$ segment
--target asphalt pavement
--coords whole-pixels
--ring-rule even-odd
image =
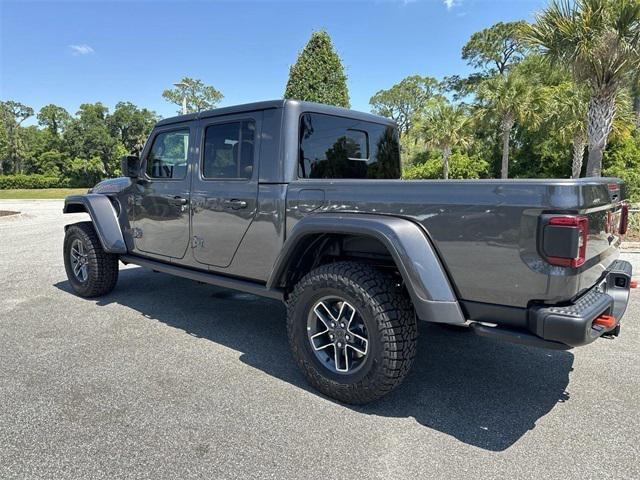
[[[114,479],[379,478],[640,479],[640,291],[636,291],[623,322],[621,337],[569,351],[550,351],[508,344],[478,337],[468,332],[421,323],[418,354],[413,370],[402,386],[379,402],[363,407],[343,406],[309,388],[290,356],[285,333],[285,309],[278,302],[208,286],[135,267],[122,267],[117,288],[104,298],[88,300],[72,295],[64,270],[62,256],[63,225],[83,219],[83,214],[63,216],[61,201],[4,201],[0,201],[0,210],[19,210],[21,215],[0,217],[0,479]],[[640,252],[623,255],[640,274]]]

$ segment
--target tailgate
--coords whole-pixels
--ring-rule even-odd
[[[550,264],[570,268],[572,273],[566,272],[570,275],[576,275],[576,296],[592,286],[604,275],[606,270],[618,257],[620,244],[626,229],[628,206],[624,201],[624,185],[620,179],[602,178],[581,185],[577,193],[581,197],[577,203],[581,206],[578,210],[547,212],[541,216],[540,245],[540,253]]]

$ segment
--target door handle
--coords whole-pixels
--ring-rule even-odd
[[[246,208],[247,206],[247,202],[242,200],[236,199],[233,199],[229,200],[224,200],[222,205],[226,208],[230,208],[235,210],[240,209]]]
[[[182,197],[176,196],[171,199],[172,204],[180,206],[187,205],[188,201],[188,199]]]

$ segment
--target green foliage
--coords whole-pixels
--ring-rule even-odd
[[[472,66],[483,70],[489,75],[504,74],[512,64],[519,62],[526,54],[527,48],[522,39],[523,33],[527,23],[523,21],[505,23],[499,22],[488,28],[473,34],[462,50],[462,58]]]
[[[489,172],[489,163],[477,156],[470,156],[464,153],[458,152],[453,152],[449,158],[449,179],[477,179],[487,177]],[[441,154],[436,152],[426,152],[416,156],[413,160],[417,163],[404,167],[402,177],[409,180],[422,179],[439,179],[443,178],[443,162]]]
[[[29,114],[32,110],[15,102],[3,102],[2,123],[0,130],[0,161],[13,172],[37,175],[33,183],[24,180],[23,176],[11,180],[13,188],[36,188],[74,186],[89,187],[107,177],[120,175],[120,158],[130,153],[138,153],[157,119],[155,112],[140,108],[128,102],[119,102],[112,114],[102,103],[82,104],[75,116],[71,116],[61,106],[47,105],[41,109],[37,116],[40,128],[36,126],[22,127],[19,113],[23,112],[22,116]]]
[[[73,187],[92,186],[99,182],[105,178],[105,172],[103,164],[100,158],[95,157],[87,160],[83,159],[75,159],[70,162],[65,170],[65,174],[67,177],[67,183]]]
[[[613,88],[638,68],[640,59],[640,3],[636,0],[553,0],[548,7],[536,16],[536,23],[528,29],[527,38],[533,44],[539,46],[547,57],[560,64],[571,68],[577,81],[587,83],[596,92],[604,88]]]
[[[283,98],[316,102],[348,108],[350,106],[348,90],[346,82],[347,78],[341,60],[335,51],[329,34],[325,31],[312,32],[311,38],[298,56],[296,63],[290,68],[289,77]]]
[[[71,115],[63,108],[53,104],[49,104],[41,108],[37,116],[39,125],[49,130],[50,133],[55,136],[62,134],[71,120]]]
[[[180,106],[177,112],[179,114],[183,113],[182,110],[183,100],[186,96],[186,103],[187,113],[192,113],[215,108],[218,103],[223,99],[223,94],[212,86],[205,85],[201,80],[185,77],[172,89],[163,90],[162,97],[170,102]]]
[[[53,188],[59,188],[70,187],[71,185],[69,180],[60,178],[55,176],[48,176],[37,174],[26,175],[22,174],[17,174],[15,175],[4,175],[0,176],[0,190],[11,189],[30,189]]]
[[[443,96],[439,94],[439,82],[434,78],[415,75],[405,78],[387,90],[379,90],[369,101],[373,113],[393,119],[398,125],[398,129],[401,136],[411,130],[416,115],[423,111],[432,103],[445,100]]]
[[[640,133],[633,137],[629,137],[619,142],[611,144],[605,153],[604,160],[604,175],[611,176],[622,178],[625,182],[626,186],[626,196],[633,202],[640,202]]]
[[[127,152],[139,154],[143,148],[144,144],[154,125],[159,119],[156,113],[145,108],[139,108],[135,105],[129,102],[118,102],[115,107],[114,112],[108,118],[107,123],[111,136],[118,139]]]

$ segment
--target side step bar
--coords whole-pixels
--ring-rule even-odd
[[[133,264],[156,271],[166,273],[204,283],[265,297],[283,301],[284,295],[282,291],[278,289],[267,289],[264,285],[257,283],[230,277],[169,264],[153,260],[130,255],[122,255],[118,258],[125,264]]]
[[[523,345],[549,349],[562,350],[567,350],[572,348],[571,346],[558,342],[543,339],[535,335],[523,331],[500,327],[491,327],[475,322],[470,324],[470,327],[474,333],[480,336]]]

